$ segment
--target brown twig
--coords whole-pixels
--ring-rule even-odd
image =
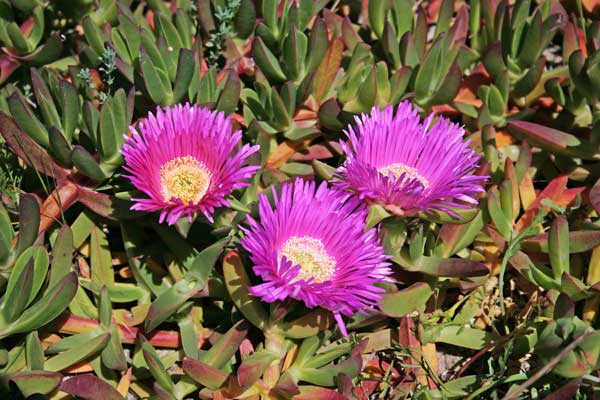
[[[526,381],[515,389],[506,394],[506,396],[501,400],[516,400],[520,394],[542,377],[548,373],[556,365],[573,350],[587,337],[591,335],[594,331],[590,329],[588,329],[580,336],[575,339],[556,356],[540,369]]]

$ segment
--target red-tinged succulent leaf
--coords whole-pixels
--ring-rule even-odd
[[[400,345],[405,346],[409,348],[416,349],[420,349],[421,343],[415,335],[415,323],[412,317],[406,316],[400,320],[399,335],[398,340]]]
[[[518,184],[519,184],[516,172],[515,167],[511,160],[507,158],[505,165],[505,182],[509,183],[503,183],[503,187],[508,186],[511,190],[512,204],[511,202],[512,208],[511,206],[512,215],[515,216],[519,214],[520,208],[519,188]]]
[[[278,356],[275,354],[265,350],[256,352],[244,359],[237,371],[237,376],[238,382],[242,388],[248,388],[256,382],[273,361],[277,360]]]
[[[508,126],[511,133],[524,136],[532,144],[540,147],[545,150],[555,153],[571,157],[577,157],[585,159],[600,159],[600,155],[596,150],[593,145],[580,139],[573,135],[551,128],[539,124],[523,121],[509,121]]]
[[[403,358],[404,362],[410,365],[415,365],[414,368],[409,368],[410,374],[418,379],[422,383],[426,383],[425,373],[418,363],[414,363],[415,358],[417,360],[421,359],[422,349],[422,343],[416,335],[417,329],[415,322],[412,317],[406,316],[400,320],[400,325],[398,329],[398,343],[405,348],[412,355],[408,355]]]
[[[569,243],[569,251],[571,254],[576,253],[580,253],[588,251],[600,245],[600,231],[590,230],[584,230],[580,231],[572,231],[568,233]],[[527,239],[522,242],[522,249],[525,251],[541,252],[546,253],[548,252],[548,233],[543,233]]]
[[[543,190],[536,198],[535,200],[527,209],[517,222],[515,226],[519,232],[529,225],[532,219],[536,216],[541,205],[541,200],[548,199],[557,205],[563,207],[567,207],[575,198],[579,194],[585,190],[585,187],[569,189],[566,188],[568,180],[568,175],[562,175],[549,182],[547,186]]]
[[[222,111],[226,114],[231,114],[237,107],[239,101],[241,90],[241,83],[239,78],[235,71],[232,68],[227,76],[225,84],[220,94],[216,107],[217,110]]]
[[[114,388],[108,383],[104,381],[92,374],[82,374],[64,380],[60,385],[60,390],[64,392],[91,400],[123,400],[123,396]]]
[[[580,144],[580,141],[574,136],[539,124],[523,121],[510,121],[509,126],[514,132],[522,134],[529,138],[561,148],[566,148],[569,146],[576,146]]]
[[[152,398],[156,398],[158,400],[176,400],[176,397],[168,391],[164,389],[156,382],[154,382],[152,386],[154,393],[155,396]]]
[[[252,49],[252,55],[257,65],[261,70],[270,80],[282,82],[287,78],[283,71],[279,62],[275,56],[264,42],[260,36],[254,39]]]
[[[299,394],[298,383],[298,379],[286,370],[281,376],[278,381],[276,387],[272,389],[273,392],[278,393],[285,397],[289,397],[290,396]]]
[[[199,360],[216,368],[221,368],[232,358],[247,335],[249,326],[246,320],[241,320],[228,330],[228,332],[218,338],[209,350],[203,353],[199,356]]]
[[[438,20],[440,12],[440,10],[442,6],[442,0],[433,0],[429,2],[425,8],[426,12],[426,18],[428,23],[434,23]]]
[[[80,173],[98,182],[104,181],[107,177],[107,176],[101,168],[95,157],[86,150],[83,146],[75,145],[71,152],[71,159],[74,165]],[[100,131],[104,131],[102,127]]]
[[[487,209],[491,219],[495,227],[500,233],[505,240],[509,240],[512,234],[512,230],[513,220],[507,216],[501,206],[500,192],[498,191],[496,185],[488,192],[487,205]]]
[[[250,280],[246,272],[240,256],[239,251],[234,249],[229,251],[225,256],[223,262],[223,273],[225,280],[225,284],[233,302],[240,311],[249,321],[260,329],[262,329],[268,320],[266,312],[258,299],[250,295],[247,288],[251,286]]]
[[[461,209],[457,207],[449,207],[458,217],[453,216],[446,212],[435,210],[431,210],[429,213],[421,212],[417,215],[423,219],[433,222],[441,224],[463,224],[467,223],[471,221],[478,215],[479,211],[477,208],[473,208]]]
[[[536,194],[535,189],[533,185],[533,182],[528,172],[525,172],[521,181],[519,185],[519,191],[521,202],[523,209],[528,209],[534,202],[536,198]]]
[[[344,374],[353,378],[359,374],[362,368],[362,353],[368,341],[364,340],[352,350],[352,355],[347,359],[336,364],[331,364],[318,368],[314,365],[309,365],[300,368],[296,371],[298,380],[321,386],[334,386],[336,383],[336,379],[340,374]],[[315,357],[310,361],[314,363],[318,357]],[[342,355],[346,350],[341,348]]]
[[[524,252],[520,251],[510,258],[509,262],[516,270],[530,281],[546,289],[553,289],[560,290],[560,284],[552,277],[550,272],[546,273],[538,268]]]
[[[561,400],[570,398],[574,398],[578,392],[581,385],[581,379],[576,379],[565,384],[565,385],[549,394],[544,397],[545,400]]]
[[[320,144],[316,144],[311,146],[305,151],[296,152],[292,155],[291,160],[298,161],[311,161],[316,160],[327,159],[333,157],[333,155],[329,149],[325,146]]]
[[[599,215],[600,213],[600,180],[598,180],[591,189],[589,193],[589,198],[592,205],[594,209]]]
[[[332,40],[323,60],[317,69],[313,84],[313,93],[319,104],[320,103],[327,99],[323,98],[327,93],[339,70],[343,56],[344,44],[341,38],[336,38]]]
[[[449,35],[451,35],[453,44],[458,42],[464,44],[469,32],[468,33],[469,11],[467,5],[463,4],[458,11],[455,18],[453,25],[449,31]],[[451,2],[452,5],[455,2]]]
[[[578,32],[578,28],[573,22],[568,21],[563,32],[563,44],[562,55],[564,59],[568,60],[568,59],[572,53],[578,50],[583,50],[587,46],[580,47],[579,37]]]
[[[376,0],[368,2],[368,10],[369,24],[372,30],[378,38],[381,38],[384,29],[385,15],[388,7],[385,1]]]
[[[0,55],[0,84],[3,84],[10,76],[19,66],[21,64],[15,59],[7,55]]]
[[[66,180],[65,183],[53,191],[44,201],[40,210],[40,218],[39,233],[45,232],[55,223],[61,221],[64,212],[66,212],[78,199],[79,195],[78,186]]]
[[[475,238],[484,227],[484,222],[483,213],[479,212],[472,221],[462,224],[444,224],[440,230],[440,237],[443,243],[443,247],[444,251],[442,256],[449,257],[455,254],[472,243]]]
[[[46,41],[44,44],[31,53],[23,56],[10,53],[9,54],[16,59],[27,63],[31,65],[38,65],[40,66],[51,63],[59,57],[62,51],[62,41],[58,33],[53,33]]]
[[[589,297],[590,294],[586,285],[578,279],[566,272],[564,272],[561,278],[561,287],[562,291],[570,297],[574,301],[578,301]]]
[[[347,398],[351,396],[353,385],[352,381],[349,376],[343,373],[339,373],[337,381],[338,391],[342,394],[347,397]]]
[[[124,397],[126,397],[129,390],[129,388],[131,384],[132,372],[132,368],[128,368],[125,374],[123,374],[117,385],[116,390]]]
[[[95,191],[79,185],[79,192],[78,201],[83,204],[95,213],[103,217],[115,220],[116,219],[131,219],[139,217],[141,213],[129,209],[131,203],[125,200],[117,198],[113,196]]]
[[[294,396],[294,400],[346,400],[347,397],[331,389],[324,388],[317,386],[299,386],[300,392],[301,393]]]
[[[565,294],[560,294],[556,300],[554,306],[553,318],[555,319],[566,318],[570,318],[574,317],[575,313],[575,304],[571,298]]]
[[[383,298],[380,303],[380,308],[382,312],[388,316],[396,318],[402,317],[409,314],[414,311],[422,311],[426,303],[433,292],[433,288],[432,285],[426,282],[417,282],[407,288],[394,292],[383,294]]]
[[[23,252],[34,243],[38,235],[38,227],[40,223],[39,208],[38,202],[35,196],[28,194],[21,194],[19,197],[19,217],[20,229],[17,240],[15,251],[17,256]]]
[[[74,297],[78,286],[76,273],[72,272],[66,276],[40,299],[22,313],[16,320],[1,331],[0,332],[0,339],[13,334],[27,332],[38,328],[49,323],[61,314]]]
[[[166,370],[166,369],[156,351],[148,341],[142,334],[138,334],[138,341],[140,344],[143,356],[147,367],[161,389],[170,393],[174,393],[174,383],[171,377]]]
[[[287,323],[280,323],[276,325],[280,325],[286,337],[297,339],[305,338],[316,335],[321,332],[329,328],[333,324],[334,320],[333,315],[330,311],[322,309],[317,309],[305,315]]]
[[[343,124],[339,121],[338,116],[340,115],[341,109],[336,99],[332,98],[321,104],[318,113],[319,122],[320,126],[330,129],[339,129],[343,128]]]
[[[163,292],[153,301],[146,318],[145,323],[145,330],[149,332],[155,329],[163,322],[176,312],[176,310],[201,289],[204,283],[199,284],[199,283],[182,279]]]
[[[104,285],[109,286],[114,286],[114,271],[112,265],[112,260],[107,235],[97,226],[93,226],[90,237],[90,257],[91,275],[92,281],[100,286]]]
[[[455,97],[458,93],[460,86],[462,78],[462,72],[457,62],[454,62],[451,66],[440,86],[436,89],[436,93],[432,97],[429,104],[445,104],[451,102]]]
[[[0,133],[12,151],[27,164],[34,168],[39,172],[45,175],[55,178],[60,181],[65,179],[69,174],[69,172],[55,163],[45,150],[19,128],[11,117],[0,110]]]
[[[596,16],[598,15],[598,10],[600,6],[598,0],[582,0],[581,3],[586,12],[592,14]]]
[[[287,140],[278,145],[278,146],[275,150],[270,153],[268,158],[266,162],[266,166],[272,168],[278,168],[285,164],[296,152],[304,148],[308,143],[308,141],[297,141]]]
[[[352,378],[356,377],[362,369],[363,363],[362,354],[367,346],[369,340],[363,339],[359,344],[352,349],[351,356],[337,365],[339,367],[340,371]]]
[[[25,371],[11,374],[0,375],[0,381],[7,385],[10,380],[15,384],[26,398],[35,394],[48,394],[55,390],[58,386],[62,378],[61,374],[56,372],[40,371]]]
[[[435,338],[435,342],[444,343],[465,348],[477,350],[489,345],[498,339],[498,335],[495,333],[469,327],[452,325],[448,326],[434,327],[434,329],[439,329]]]
[[[354,28],[350,19],[346,16],[342,22],[342,38],[345,46],[352,52],[358,43],[362,42],[362,40]]]
[[[183,359],[183,370],[187,375],[199,383],[207,387],[215,390],[222,386],[227,381],[229,374],[200,361],[188,358]]]
[[[326,180],[331,179],[337,169],[317,160],[313,160],[312,163],[313,170],[314,170],[316,175],[322,179]]]
[[[107,368],[120,371],[124,371],[127,370],[127,363],[121,341],[119,337],[118,328],[114,324],[109,327],[109,332],[111,333],[111,337],[109,341],[103,350],[101,354],[101,359],[103,363]]]
[[[50,276],[48,284],[48,290],[69,273],[71,267],[74,247],[73,246],[73,233],[68,225],[64,225],[59,231],[52,253],[52,262],[50,270]]]
[[[62,315],[51,324],[53,329],[62,333],[71,334],[85,333],[99,327],[98,321],[84,317],[67,314]],[[162,330],[160,331],[155,331],[147,335],[149,341],[154,347],[173,348],[177,348],[181,347],[181,339],[178,331],[170,331]],[[123,343],[130,344],[135,343],[140,328],[134,327],[129,327],[121,324],[117,324],[120,334]],[[198,347],[202,347],[206,340],[206,335],[210,334],[210,330],[203,328],[203,334],[198,336]]]
[[[414,272],[419,272],[434,276],[463,277],[484,276],[490,272],[487,266],[480,262],[468,259],[454,258],[442,259],[444,258],[433,256],[422,256],[415,260],[409,260],[408,256],[402,252],[392,259],[407,270]]]
[[[548,245],[550,262],[556,279],[564,273],[569,271],[569,228],[567,220],[564,215],[559,215],[554,220],[548,234]]]
[[[30,297],[32,293],[32,289],[34,270],[34,259],[30,258],[28,262],[21,264],[23,267],[14,268],[9,280],[8,287],[3,298],[2,307],[2,313],[7,321],[13,321],[20,315],[27,304],[28,297]]]
[[[202,27],[207,33],[215,29],[215,24],[211,10],[211,0],[199,0],[197,5],[198,9],[198,16]]]
[[[88,359],[97,354],[103,349],[110,339],[111,334],[107,332],[98,335],[88,340],[85,346],[74,346],[57,355],[50,358],[45,361],[44,367],[46,370],[55,372],[62,371],[69,372],[74,367],[78,368],[83,367],[86,371],[90,370],[84,366]]]

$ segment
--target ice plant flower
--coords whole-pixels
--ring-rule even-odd
[[[249,288],[251,294],[269,303],[290,298],[302,301],[310,308],[319,306],[332,311],[343,334],[347,335],[342,316],[372,310],[381,298],[382,288],[374,285],[379,282],[389,280],[388,276],[391,272],[384,249],[380,246],[376,229],[365,230],[367,207],[351,194],[328,188],[325,182],[317,187],[314,183],[298,179],[292,183],[282,184],[280,196],[273,190],[273,207],[264,193],[259,196],[258,210],[260,222],[247,216],[248,228],[242,228],[245,235],[241,242],[250,255],[254,271],[264,282]]]
[[[380,204],[396,215],[413,215],[421,211],[428,213],[437,210],[457,216],[451,207],[464,208],[477,203],[476,194],[484,190],[482,186],[488,177],[471,174],[478,165],[480,157],[469,145],[470,141],[463,141],[464,129],[441,116],[432,126],[433,114],[429,115],[422,123],[417,112],[409,102],[402,102],[394,113],[394,106],[388,106],[383,109],[373,108],[370,114],[356,117],[356,127],[351,126],[345,131],[348,141],[340,143],[348,159],[338,170],[333,185],[339,188],[352,191],[367,202]]]
[[[127,137],[121,152],[124,158],[126,175],[137,189],[145,193],[149,198],[134,198],[135,204],[130,208],[137,210],[154,212],[160,211],[160,222],[166,221],[172,225],[182,216],[186,216],[191,220],[196,213],[201,212],[211,222],[215,208],[230,205],[226,198],[233,190],[249,185],[245,180],[251,177],[257,170],[258,166],[243,166],[248,157],[258,150],[258,146],[243,145],[238,151],[234,151],[243,136],[240,130],[233,132],[230,117],[226,117],[223,113],[196,106],[187,104],[168,107],[163,111],[159,106],[155,114],[150,113],[145,121],[139,123],[139,131],[130,126],[131,136]]]

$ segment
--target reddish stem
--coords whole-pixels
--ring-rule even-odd
[[[74,334],[85,333],[100,326],[98,321],[83,317],[67,314],[63,314],[52,323],[52,328],[63,333]],[[156,347],[174,348],[178,348],[182,346],[180,334],[176,331],[162,331],[153,331],[145,335],[151,344]],[[138,333],[140,329],[136,327],[130,327],[117,323],[116,324],[120,332],[122,343],[131,344],[135,343]],[[201,347],[205,342],[210,334],[210,330],[204,329],[202,333],[199,333],[197,338],[198,342],[198,347]]]
[[[78,188],[76,184],[67,181],[67,182],[53,191],[44,201],[40,210],[40,220],[39,233],[46,232],[56,221],[60,219],[63,213],[78,200]]]

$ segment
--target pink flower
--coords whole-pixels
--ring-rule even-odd
[[[256,172],[259,166],[242,166],[249,156],[258,151],[258,146],[243,145],[239,151],[235,150],[243,135],[240,130],[233,132],[230,117],[226,117],[222,112],[215,112],[208,109],[187,104],[168,107],[164,111],[158,107],[155,115],[149,112],[148,118],[139,124],[139,132],[130,126],[132,136],[127,138],[121,152],[124,156],[126,175],[137,189],[145,193],[149,198],[135,198],[131,209],[145,211],[160,211],[160,222],[166,221],[172,225],[182,216],[187,216],[191,221],[196,212],[202,212],[210,222],[215,208],[230,205],[226,198],[234,189],[248,186],[247,180]]]
[[[272,206],[267,196],[262,194],[259,199],[259,222],[248,216],[249,229],[241,228],[245,234],[241,244],[250,254],[254,272],[262,278],[264,283],[249,288],[250,293],[267,302],[272,302],[291,298],[303,301],[308,308],[319,306],[332,311],[343,334],[347,334],[341,315],[352,315],[356,312],[365,312],[374,308],[378,303],[384,290],[374,284],[387,280],[391,272],[384,250],[381,246],[375,229],[365,231],[367,207],[351,194],[328,188],[325,182],[317,188],[314,182],[306,182],[298,178],[294,183],[283,183],[279,197],[273,189],[274,202]]]
[[[431,127],[434,114],[429,115],[422,124],[419,115],[409,102],[402,102],[394,113],[394,106],[388,106],[383,110],[374,107],[370,115],[363,114],[360,118],[356,117],[356,127],[348,127],[346,134],[349,141],[341,143],[347,158],[343,166],[338,169],[336,178],[333,183],[336,187],[354,192],[362,199],[379,204],[399,215],[413,215],[420,211],[429,212],[434,210],[445,211],[452,215],[457,215],[450,207],[466,208],[470,205],[477,204],[476,194],[484,191],[482,185],[489,177],[472,175],[480,159],[479,155],[469,147],[469,142],[463,142],[464,131],[459,125],[451,123],[448,119],[441,117]]]

